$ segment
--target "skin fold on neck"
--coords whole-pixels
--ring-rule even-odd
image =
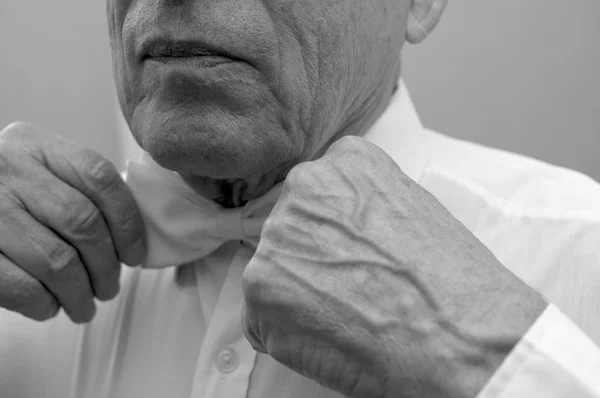
[[[266,173],[262,172],[254,174],[247,178],[233,179],[215,179],[188,174],[180,174],[183,180],[195,191],[199,194],[214,201],[225,208],[243,207],[248,201],[259,197],[265,194],[275,185],[284,180],[288,173],[299,161],[292,160]],[[395,82],[379,102],[371,101],[363,106],[361,110],[356,113],[338,133],[334,134],[332,139],[325,143],[310,160],[315,160],[323,156],[329,147],[340,138],[347,135],[363,136],[371,125],[376,121],[386,109],[392,96],[398,90],[398,84]]]

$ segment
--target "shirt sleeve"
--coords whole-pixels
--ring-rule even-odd
[[[600,398],[600,349],[554,305],[550,304],[544,312],[532,326],[481,391],[477,398],[508,398],[533,397],[556,398]]]

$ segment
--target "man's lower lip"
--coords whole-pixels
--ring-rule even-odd
[[[144,62],[149,62],[167,65],[196,68],[210,68],[222,64],[236,62],[230,58],[219,56],[192,56],[190,57],[155,57],[147,58]]]
[[[206,96],[206,89],[221,91],[225,90],[233,90],[241,84],[246,86],[255,84],[261,80],[260,73],[247,62],[225,57],[203,57],[171,58],[149,58],[144,61],[140,71],[142,84],[146,85],[147,89],[156,93],[152,95],[165,95],[178,101],[183,97]]]

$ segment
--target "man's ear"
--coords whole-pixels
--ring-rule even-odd
[[[411,2],[410,11],[407,22],[406,39],[410,44],[416,44],[424,40],[435,27],[440,19],[448,0],[412,0]]]

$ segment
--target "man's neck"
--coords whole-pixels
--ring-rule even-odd
[[[225,208],[231,208],[242,207],[249,201],[255,199],[264,195],[274,186],[285,178],[290,169],[282,169],[279,174],[271,173],[245,179],[214,179],[192,175],[180,175],[185,182],[197,193],[202,196],[212,200]]]
[[[325,142],[319,149],[306,160],[293,159],[271,171],[258,173],[249,177],[241,179],[214,179],[192,175],[179,174],[183,180],[196,192],[204,197],[212,200],[226,208],[242,207],[249,201],[261,197],[277,184],[283,181],[291,169],[297,164],[304,161],[315,160],[324,155],[329,147],[336,141],[345,135],[363,136],[386,110],[394,93],[398,90],[398,84],[394,81],[394,85],[383,88],[379,95],[372,97],[370,103],[365,104],[361,112],[357,112],[330,140]]]

